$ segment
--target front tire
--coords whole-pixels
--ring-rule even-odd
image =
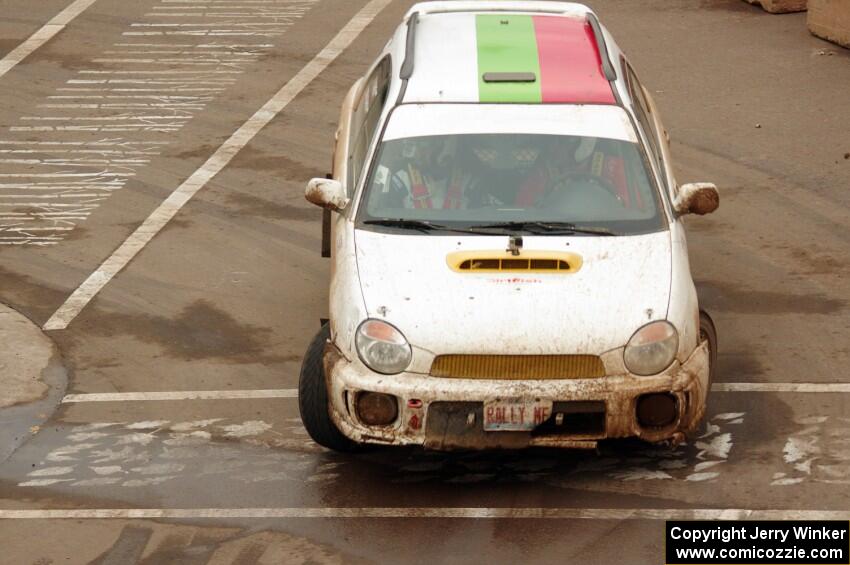
[[[708,341],[709,365],[709,378],[708,382],[709,392],[714,379],[717,357],[718,353],[717,336],[716,328],[712,319],[706,312],[701,310],[699,314],[699,341],[700,345],[704,342]]]
[[[701,310],[699,313],[699,331],[698,342],[701,346],[704,342],[708,342],[708,355],[709,371],[705,403],[707,409],[708,398],[710,394],[716,368],[717,352],[717,335],[715,326],[710,316],[705,312]],[[699,422],[695,423],[691,429],[685,431],[686,437],[689,441],[693,441],[703,436],[708,429],[707,414],[704,413]]]
[[[356,444],[340,432],[331,418],[323,360],[324,348],[330,337],[330,331],[329,324],[325,323],[309,345],[302,363],[299,381],[299,409],[302,422],[312,440],[322,446],[335,451],[348,452],[355,449]]]

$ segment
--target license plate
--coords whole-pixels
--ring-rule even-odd
[[[546,421],[552,414],[552,400],[500,399],[484,402],[483,417],[483,430],[488,431],[529,431]]]

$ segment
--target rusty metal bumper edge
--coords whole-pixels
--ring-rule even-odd
[[[684,363],[676,362],[662,374],[646,377],[624,374],[591,379],[508,381],[435,378],[428,375],[409,373],[383,375],[372,372],[358,360],[348,362],[333,344],[326,345],[324,364],[330,404],[330,415],[341,432],[356,442],[398,445],[426,445],[426,422],[429,404],[440,401],[482,402],[498,398],[542,398],[557,401],[604,401],[606,406],[605,437],[592,438],[563,436],[548,436],[535,438],[526,445],[570,448],[595,447],[597,439],[637,437],[650,442],[670,440],[678,442],[694,432],[704,415],[709,383],[708,353],[706,344],[701,344]],[[399,416],[391,426],[374,427],[361,424],[355,416],[354,401],[356,391],[375,391],[393,395],[398,398]],[[679,414],[675,422],[663,428],[646,429],[640,426],[635,416],[637,397],[653,392],[669,392],[677,396]],[[410,399],[422,401],[419,407],[407,406]]]

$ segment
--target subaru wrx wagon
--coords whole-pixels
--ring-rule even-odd
[[[424,2],[413,6],[367,74],[353,85],[343,103],[331,177],[309,181],[306,199],[325,208],[324,252],[331,257],[329,319],[308,348],[300,375],[299,398],[302,421],[314,441],[334,450],[348,450],[360,444],[418,445],[433,449],[519,448],[533,446],[588,448],[607,438],[637,437],[650,442],[681,442],[702,420],[716,357],[716,334],[710,318],[700,311],[689,266],[683,215],[711,213],[720,204],[716,187],[709,183],[678,184],[674,176],[667,136],[652,98],[611,35],[588,7],[571,2]]]

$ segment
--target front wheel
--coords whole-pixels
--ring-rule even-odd
[[[717,335],[715,326],[710,316],[705,311],[699,311],[699,346],[707,342],[708,352],[708,379],[706,395],[706,406],[710,394],[716,368],[717,352]],[[705,434],[707,430],[707,419],[705,413],[699,422],[694,423],[692,428],[686,431],[686,437],[690,440],[695,440]]]
[[[329,405],[323,360],[324,348],[330,337],[330,325],[326,323],[312,340],[306,352],[301,369],[299,383],[299,409],[302,422],[309,435],[317,444],[330,449],[343,452],[352,451],[357,445],[339,431],[329,414]]]
[[[714,323],[710,316],[704,311],[701,310],[699,314],[699,345],[706,341],[708,345],[709,369],[709,377],[708,382],[709,392],[714,379],[717,357],[717,335]]]

